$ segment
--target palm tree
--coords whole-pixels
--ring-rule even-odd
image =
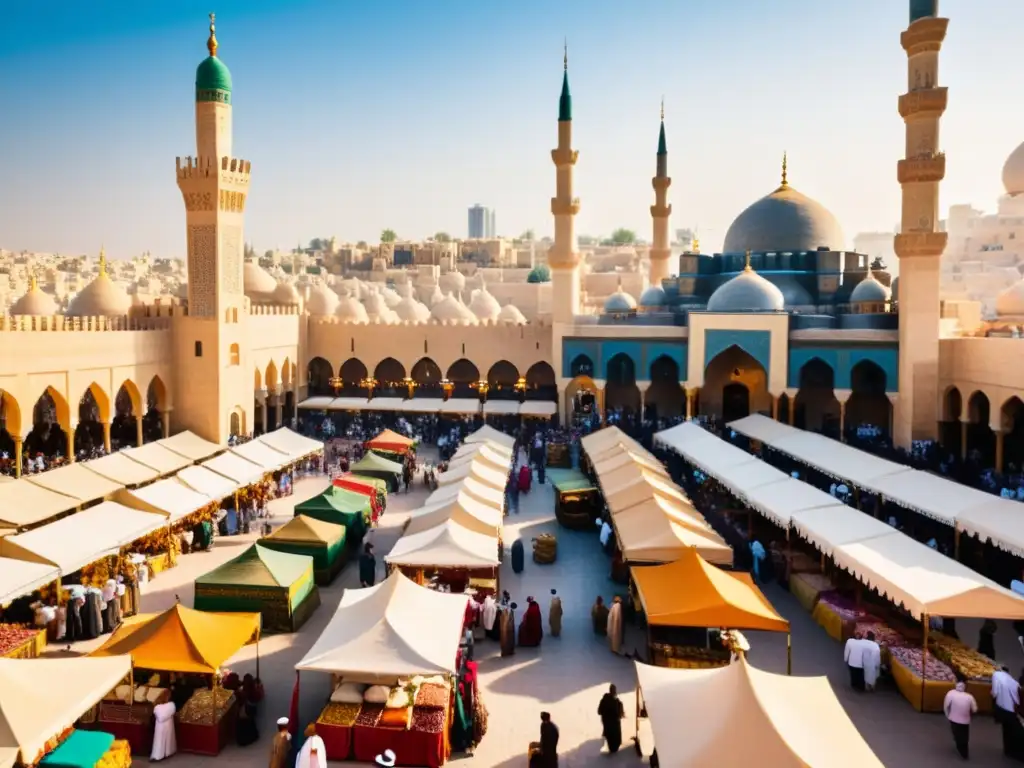
[[[394,242],[397,238],[395,231],[391,229],[385,229],[381,232],[380,239],[381,243],[390,243]]]

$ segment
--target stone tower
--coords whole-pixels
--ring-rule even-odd
[[[575,216],[579,213],[580,204],[578,198],[573,197],[573,172],[579,153],[572,149],[572,104],[567,71],[567,48],[563,60],[564,67],[562,88],[559,103],[558,126],[558,147],[550,153],[556,169],[556,196],[551,199],[551,210],[554,217],[554,242],[548,253],[548,261],[552,276],[552,295],[553,319],[556,324],[569,324],[579,311],[580,298],[579,257],[575,229]]]
[[[224,443],[231,431],[248,432],[246,415],[253,409],[252,377],[242,376],[247,355],[247,309],[243,288],[243,222],[250,175],[250,163],[232,157],[232,80],[229,70],[217,56],[218,43],[211,13],[207,57],[197,68],[195,86],[196,157],[177,158],[176,176],[186,209],[188,288],[188,314],[175,325],[175,341],[178,415],[174,422],[179,429],[189,429],[214,442]]]
[[[664,119],[664,103],[662,103],[660,128],[657,155],[656,175],[652,179],[652,185],[655,191],[655,204],[650,208],[653,224],[652,246],[649,252],[650,271],[649,280],[651,285],[660,286],[663,279],[669,277],[669,263],[671,252],[669,237],[669,218],[673,208],[667,201],[667,191],[672,182],[667,172],[667,146]]]
[[[895,251],[900,260],[899,325],[899,393],[894,414],[894,439],[897,444],[908,449],[914,439],[935,439],[937,430],[940,305],[939,299],[940,259],[947,241],[947,233],[939,231],[939,186],[945,174],[945,156],[939,149],[940,120],[947,106],[947,89],[938,85],[939,53],[947,31],[948,19],[938,17],[938,0],[910,0],[910,24],[901,36],[901,43],[908,56],[908,92],[899,98],[899,111],[906,124],[906,157],[898,162],[898,179],[902,189],[901,233],[895,237]]]

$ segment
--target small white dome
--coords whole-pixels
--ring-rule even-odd
[[[717,288],[708,300],[707,308],[708,312],[782,312],[785,306],[785,298],[780,289],[748,267],[745,270]]]
[[[287,282],[280,282],[276,287],[273,294],[273,299],[274,303],[282,305],[298,305],[301,301],[301,297],[295,285]]]
[[[606,299],[604,306],[604,313],[624,313],[636,310],[637,304],[634,298],[623,290],[620,278],[617,290]]]
[[[306,304],[307,311],[312,315],[318,315],[327,316],[332,315],[336,312],[339,302],[339,298],[337,294],[325,285],[317,284],[312,287],[309,293],[309,297]]]
[[[10,311],[11,316],[51,316],[57,314],[57,306],[54,298],[39,288],[35,279],[33,277],[29,290],[15,302]]]
[[[244,294],[254,302],[270,302],[274,300],[274,294],[278,286],[277,281],[257,263],[253,261],[246,261],[243,270],[243,286]]]
[[[1002,173],[1002,178],[1005,190],[1008,195],[1015,196],[1024,193],[1024,143],[1022,143],[1009,156],[1004,165]]]
[[[459,300],[450,293],[431,308],[431,316],[435,321],[464,324],[475,324],[479,321],[476,316]]]
[[[375,323],[390,324],[398,322],[399,318],[388,306],[381,292],[373,291],[364,302],[363,305],[370,322]]]
[[[874,273],[869,271],[867,276],[856,285],[851,293],[849,301],[851,304],[868,303],[878,304],[890,301],[892,295],[890,289],[883,284],[875,277]]]
[[[641,295],[639,304],[642,308],[651,309],[657,309],[663,307],[666,303],[667,298],[664,289],[659,285],[650,285]]]
[[[356,299],[351,294],[347,294],[341,298],[335,311],[335,316],[344,322],[356,324],[360,323],[364,324],[369,322],[369,318],[365,307]]]
[[[114,283],[107,274],[105,267],[101,265],[101,270],[98,276],[73,298],[70,303],[66,314],[72,317],[117,317],[126,316],[131,306],[130,298],[124,289],[119,285]]]
[[[497,320],[500,324],[513,325],[523,325],[527,324],[527,319],[519,309],[510,303],[500,310]]]
[[[427,321],[430,317],[430,311],[426,306],[410,295],[401,299],[394,311],[400,320],[404,322],[419,324]]]
[[[1024,278],[1005,289],[997,295],[995,304],[996,312],[999,317],[1020,317],[1024,316]]]
[[[497,319],[501,311],[501,306],[495,297],[489,292],[484,284],[481,275],[480,282],[481,287],[473,293],[469,306],[470,311],[481,321],[492,321]]]
[[[466,281],[466,277],[460,272],[456,270],[443,274],[439,279],[439,286],[444,291],[457,293],[465,289]]]
[[[384,286],[380,291],[385,303],[389,308],[394,309],[402,300],[402,296],[392,288]]]
[[[432,308],[440,302],[444,300],[445,296],[438,284],[435,284],[429,299],[429,306]]]

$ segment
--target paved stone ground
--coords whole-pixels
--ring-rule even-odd
[[[560,764],[570,768],[597,764],[642,765],[628,744],[632,737],[635,681],[631,662],[613,655],[591,631],[588,611],[598,593],[608,598],[622,589],[607,579],[607,561],[594,534],[560,530],[554,520],[552,487],[539,485],[521,499],[521,514],[506,519],[505,550],[518,535],[529,548],[529,539],[547,530],[557,533],[560,554],[555,565],[537,566],[528,558],[524,573],[515,576],[506,560],[501,573],[502,584],[522,606],[528,594],[538,598],[546,616],[550,588],[557,588],[565,610],[562,638],[546,637],[539,649],[518,649],[514,657],[499,658],[493,643],[477,643],[483,695],[490,712],[489,732],[473,757],[457,757],[458,762],[483,768],[519,768],[525,765],[526,744],[537,738],[540,710],[548,710],[561,729]],[[924,766],[939,768],[963,764],[954,751],[947,723],[941,715],[920,715],[893,689],[883,689],[872,695],[858,695],[849,690],[840,646],[830,639],[789,594],[773,586],[766,593],[778,610],[792,622],[794,675],[827,675],[850,717],[887,767]],[[323,604],[298,634],[271,636],[260,642],[261,672],[268,696],[260,711],[261,741],[243,750],[232,745],[217,759],[178,755],[172,763],[203,768],[240,768],[264,763],[275,718],[287,713],[295,675],[293,667],[319,635],[333,613],[345,588],[358,586],[354,563],[330,587],[321,590]],[[186,556],[175,569],[159,575],[142,596],[145,612],[167,609],[178,594],[184,604],[191,605],[193,579],[235,555],[252,537],[219,538],[212,552]],[[596,706],[608,683],[616,683],[628,714],[624,726],[625,749],[613,757],[603,755]],[[380,528],[372,533],[383,575],[383,557],[396,540],[409,511],[421,505],[426,495],[421,484],[414,493],[392,495]],[[972,730],[972,764],[986,766],[1010,764],[1002,757],[998,729],[988,718],[978,718]],[[785,638],[764,633],[750,633],[752,664],[771,671],[785,673]],[[304,722],[316,717],[329,691],[326,677],[305,673],[302,684],[301,711]],[[278,525],[290,518],[294,504],[323,490],[325,479],[307,479],[296,483],[296,495],[273,503]],[[1024,659],[1012,645],[1009,626],[1000,626],[1000,653],[1016,665]],[[255,650],[247,647],[229,666],[240,673],[255,672]],[[630,627],[625,648],[642,647],[643,636]],[[962,622],[959,628],[964,638],[976,638],[977,624]],[[679,723],[679,728],[702,727],[699,723]],[[735,723],[736,736],[742,736],[743,723]],[[135,765],[149,764],[139,757]]]

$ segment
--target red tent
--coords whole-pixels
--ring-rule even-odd
[[[386,429],[374,438],[364,444],[369,449],[376,449],[390,452],[403,454],[407,452],[414,446],[415,442],[411,439],[389,429]]]
[[[371,502],[371,508],[375,520],[379,514],[381,509],[381,501],[378,494],[378,489],[371,484],[365,483],[357,479],[352,474],[346,474],[338,477],[333,480],[333,485],[340,488],[364,495],[368,496]]]

